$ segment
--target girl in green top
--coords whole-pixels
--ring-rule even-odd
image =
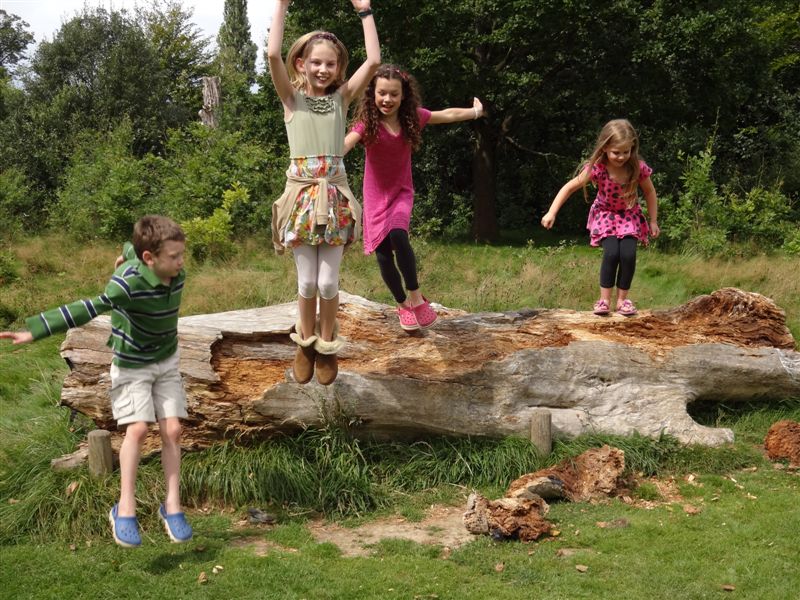
[[[361,208],[347,185],[343,156],[347,107],[353,99],[359,97],[380,63],[380,47],[369,0],[351,0],[363,24],[367,59],[348,81],[345,77],[348,59],[347,50],[334,34],[316,30],[302,36],[291,46],[284,64],[280,55],[289,0],[276,0],[267,51],[271,78],[282,104],[291,154],[285,191],[274,205],[272,218],[273,244],[278,252],[291,247],[295,260],[298,277],[298,321],[291,336],[298,345],[293,368],[295,380],[301,383],[309,382],[316,370],[318,381],[324,385],[332,384],[338,371],[336,354],[343,344],[339,338],[337,325],[339,268],[344,248],[359,236]],[[317,298],[320,294],[318,323]]]

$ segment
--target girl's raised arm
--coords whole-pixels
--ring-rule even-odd
[[[477,97],[473,99],[473,104],[472,108],[450,108],[437,111],[432,111],[428,124],[443,124],[469,120],[473,120],[477,119],[483,115],[483,105]]]
[[[274,9],[267,47],[267,53],[271,78],[277,93],[287,111],[294,111],[294,89],[291,84],[281,53],[285,24],[285,17],[291,0],[275,0]]]
[[[361,17],[364,33],[366,53],[366,60],[356,71],[350,79],[339,88],[346,105],[359,96],[371,79],[380,64],[381,58],[380,47],[374,17],[371,13],[370,0],[351,0],[354,7],[359,13],[370,12],[367,16]]]

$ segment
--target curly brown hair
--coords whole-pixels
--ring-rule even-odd
[[[363,95],[354,118],[353,123],[363,122],[365,128],[362,140],[365,146],[372,144],[377,140],[378,128],[381,119],[381,115],[376,104],[375,94],[377,79],[400,80],[402,88],[402,99],[398,113],[398,117],[403,135],[414,151],[419,148],[421,141],[421,130],[417,110],[421,104],[419,88],[418,84],[414,77],[396,65],[390,64],[382,64],[368,85]]]

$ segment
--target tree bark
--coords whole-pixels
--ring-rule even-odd
[[[474,195],[473,208],[472,235],[475,240],[483,242],[493,241],[497,238],[498,232],[496,209],[496,167],[495,163],[496,143],[487,123],[478,121],[475,128],[477,139],[477,143],[473,160],[473,191]]]
[[[203,107],[198,113],[203,124],[208,127],[215,128],[219,125],[216,112],[220,104],[220,78],[216,76],[202,78],[203,86]]]
[[[413,337],[398,328],[394,308],[342,293],[339,317],[342,336],[350,341],[339,355],[340,374],[332,386],[294,384],[290,375],[295,347],[288,335],[296,320],[296,303],[179,319],[181,368],[187,391],[189,414],[183,436],[185,446],[200,449],[225,438],[253,439],[291,433],[335,419],[348,424],[356,435],[411,439],[433,434],[528,437],[532,413],[541,408],[550,409],[554,437],[569,437],[588,432],[616,434],[672,435],[684,442],[717,445],[734,440],[731,430],[698,425],[687,412],[687,404],[702,400],[728,402],[800,396],[800,357],[782,311],[765,296],[727,288],[667,311],[642,311],[637,317],[597,317],[588,312],[548,309],[472,314],[442,308],[437,326]],[[102,316],[82,328],[69,331],[61,352],[73,369],[64,382],[61,403],[91,417],[100,428],[115,429],[108,400],[110,351],[105,345],[110,321]]]

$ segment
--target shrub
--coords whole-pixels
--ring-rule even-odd
[[[759,185],[740,193],[732,184],[718,188],[711,174],[715,159],[712,149],[713,137],[704,149],[695,156],[689,156],[679,153],[679,158],[685,162],[684,172],[681,177],[682,188],[676,201],[667,196],[661,199],[664,217],[662,221],[667,245],[706,256],[725,253],[732,243],[757,243],[762,250],[777,248],[782,245],[791,250],[797,226],[788,221],[792,215],[791,200],[777,188],[769,189]]]
[[[5,234],[9,234],[39,229],[42,223],[41,215],[42,201],[41,195],[34,190],[30,182],[23,172],[17,168],[11,167],[0,172],[0,230]]]
[[[194,124],[180,130],[170,132],[165,159],[165,173],[158,193],[154,200],[154,208],[164,211],[179,221],[210,217],[216,209],[220,207],[224,192],[238,182],[246,189],[255,202],[246,211],[240,209],[245,205],[235,205],[230,211],[232,230],[239,232],[250,232],[269,229],[270,204],[281,194],[285,180],[285,166],[270,168],[269,157],[261,146],[244,141],[240,133],[231,133]]]
[[[211,216],[204,218],[198,217],[185,221],[181,224],[186,236],[189,249],[193,258],[202,261],[208,259],[225,258],[233,252],[234,247],[231,237],[233,230],[231,212],[233,207],[250,205],[248,189],[236,181],[231,189],[223,192],[222,206],[214,210]]]
[[[100,237],[111,239],[127,239],[136,220],[147,211],[146,207],[157,177],[159,159],[150,155],[139,161],[133,154],[133,131],[129,121],[125,121],[104,138],[88,134],[77,147],[67,171],[64,185],[58,194],[58,201],[54,209],[51,220],[53,224],[64,227],[72,234],[82,239]]]

